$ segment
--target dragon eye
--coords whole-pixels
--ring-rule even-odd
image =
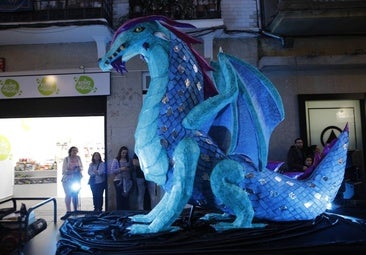
[[[139,26],[135,28],[134,32],[140,33],[141,32],[145,29],[144,27],[140,26]]]

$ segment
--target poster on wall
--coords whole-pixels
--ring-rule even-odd
[[[335,138],[343,131],[343,130],[347,123],[349,127],[349,150],[362,149],[362,139],[360,115],[360,110],[358,100],[325,100],[323,101],[310,101],[306,102],[306,108],[308,140],[308,145],[316,145],[322,150],[326,144],[330,142]]]

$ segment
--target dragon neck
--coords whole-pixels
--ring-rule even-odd
[[[163,145],[167,151],[170,158],[176,146],[187,133],[192,131],[184,129],[183,120],[191,110],[193,108],[204,100],[203,89],[203,76],[200,67],[190,49],[183,41],[173,35],[171,36],[171,47],[169,55],[169,63],[168,82],[166,91],[161,101],[161,104],[158,121],[158,127],[157,131]]]
[[[195,58],[187,45],[178,38],[173,35],[171,36],[169,51],[162,47],[151,49],[151,54],[146,60],[150,69],[151,80],[147,95],[144,101],[135,135],[136,143],[136,147],[140,150],[149,150],[149,146],[154,146],[153,150],[164,150],[168,152],[169,157],[177,144],[188,131],[183,127],[182,121],[190,111],[194,107],[204,100],[203,89],[203,77],[202,72]],[[150,163],[155,161],[150,158]],[[162,155],[158,153],[154,155]]]
[[[167,75],[168,70],[169,66],[169,59],[168,54],[169,54],[164,48],[160,47],[154,47],[150,52],[149,56],[145,56],[145,59],[147,63],[151,79],[153,79],[156,77],[162,77],[166,75]]]
[[[151,79],[149,86],[149,90],[147,98],[154,99],[155,103],[161,103],[165,104],[164,98],[168,97],[171,105],[177,104],[177,100],[181,105],[186,100],[193,96],[195,98],[194,103],[189,103],[189,109],[200,103],[203,99],[203,86],[204,82],[203,77],[203,72],[189,46],[173,34],[172,33],[170,41],[165,44],[161,44],[161,43],[151,47],[149,54],[145,57],[148,67]],[[178,99],[175,95],[179,93],[181,99]],[[186,96],[182,96],[185,92]]]

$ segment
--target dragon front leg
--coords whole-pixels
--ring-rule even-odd
[[[200,150],[197,144],[194,140],[185,138],[177,146],[174,152],[173,159],[174,163],[172,181],[173,182],[171,190],[166,192],[163,198],[155,208],[145,217],[138,216],[135,219],[132,215],[131,219],[137,221],[140,219],[145,222],[152,220],[150,224],[133,224],[128,228],[131,234],[137,234],[156,233],[164,231],[172,231],[177,230],[177,227],[173,227],[172,225],[179,215],[180,215],[192,194],[194,180],[198,158],[199,158]]]
[[[216,115],[226,106],[237,101],[238,93],[239,95],[238,79],[234,69],[232,67],[225,55],[219,52],[218,57],[221,65],[216,64],[214,65],[216,70],[214,78],[215,78],[219,93],[218,95],[209,98],[204,101],[196,106],[188,113],[186,117],[183,121],[184,126],[189,129],[198,129],[204,125],[204,123],[208,123]],[[233,105],[234,109],[233,115],[237,115],[237,110],[234,103]],[[234,134],[237,132],[233,132]]]
[[[211,187],[214,194],[225,206],[231,209],[236,219],[232,222],[220,222],[212,226],[218,231],[221,231],[238,228],[243,228],[264,227],[266,224],[253,224],[254,212],[251,202],[246,191],[241,188],[239,184],[244,177],[245,172],[242,165],[236,161],[227,159],[218,163],[213,170],[210,180],[211,182]]]
[[[169,193],[165,193],[158,204],[147,214],[138,214],[130,216],[129,217],[133,222],[144,223],[151,223],[157,216],[166,205],[167,204],[170,196]]]

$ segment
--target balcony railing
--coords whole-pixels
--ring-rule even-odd
[[[17,22],[51,21],[56,20],[67,20],[96,19],[103,18],[107,20],[110,26],[112,26],[113,18],[113,0],[2,0],[0,4],[0,23]]]
[[[194,19],[206,19],[221,18],[220,0],[129,0],[130,9],[129,14],[130,18],[142,16],[153,15],[164,15],[173,19],[183,19],[187,20]]]
[[[48,21],[98,19],[105,18],[111,27],[117,27],[121,24],[113,24],[119,23],[131,18],[150,15],[164,15],[173,19],[183,19],[187,20],[194,19],[212,19],[221,18],[220,0],[129,0],[129,14],[122,17],[113,17],[113,13],[118,13],[117,11],[113,12],[113,0],[0,0],[0,22],[2,26],[8,23]]]

